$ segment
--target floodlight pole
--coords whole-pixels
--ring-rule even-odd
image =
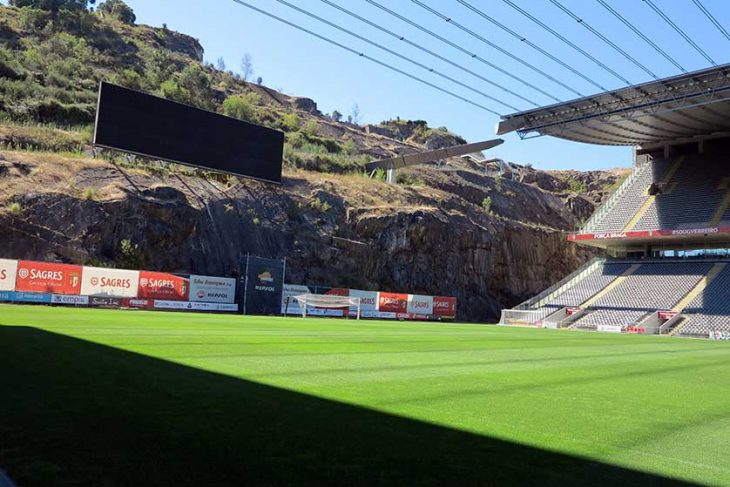
[[[249,258],[250,254],[248,253],[247,252],[246,261],[246,271],[244,277],[244,289],[243,310],[243,314],[246,315],[247,294],[248,282],[249,262]]]

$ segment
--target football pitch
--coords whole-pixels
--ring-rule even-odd
[[[0,467],[20,485],[304,485],[730,485],[730,343],[660,337],[465,325],[302,318],[272,318],[15,306],[0,306]]]

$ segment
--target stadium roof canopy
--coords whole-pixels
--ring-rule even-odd
[[[515,131],[523,138],[538,135],[548,135],[580,142],[609,145],[653,146],[730,134],[730,64],[719,66],[560,103],[545,107],[503,116],[497,127],[498,136]]]

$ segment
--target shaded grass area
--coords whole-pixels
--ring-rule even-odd
[[[458,325],[439,325],[99,311],[53,308],[0,306],[0,428],[0,466],[23,485],[196,485],[347,484],[640,485],[682,484],[666,477],[682,477],[693,483],[730,484],[727,460],[729,414],[727,391],[730,346],[709,342]]]

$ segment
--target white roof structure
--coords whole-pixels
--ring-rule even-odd
[[[638,146],[645,148],[671,143],[680,143],[713,137],[730,135],[730,64],[719,66],[602,93],[540,108],[504,116],[497,128],[497,136],[516,131],[522,138],[539,135],[549,135],[565,139],[592,144]]]

